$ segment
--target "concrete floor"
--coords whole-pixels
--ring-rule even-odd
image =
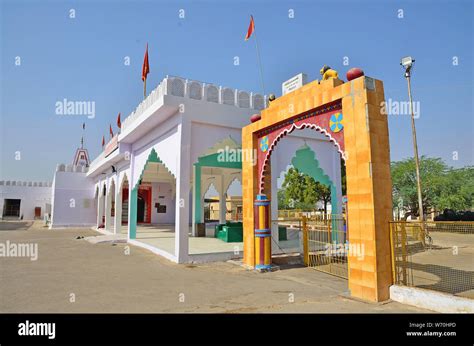
[[[347,281],[309,268],[301,267],[288,267],[276,272],[262,274],[246,270],[232,263],[222,262],[199,265],[177,265],[146,250],[126,244],[114,244],[106,243],[92,244],[76,237],[98,235],[95,231],[84,229],[49,230],[38,224],[0,223],[0,243],[37,243],[39,255],[35,262],[28,258],[0,257],[0,312],[225,312],[229,313],[250,312],[332,312],[339,313],[364,312],[371,313],[424,312],[428,311],[392,302],[381,304],[368,303],[351,299],[344,295],[347,291]]]
[[[165,251],[170,254],[174,255],[175,251],[175,243],[174,224],[167,225],[161,224],[159,225],[137,225],[137,240],[144,243]],[[214,227],[210,226],[206,228],[206,237],[191,237],[192,228],[189,229],[189,255],[206,254],[213,254],[239,251],[241,254],[243,250],[243,242],[239,242],[227,243],[214,237]],[[299,245],[298,239],[290,239],[292,240],[280,241],[277,245],[273,242],[274,253],[286,253],[298,251]],[[127,235],[127,226],[123,225],[121,229],[121,235]]]

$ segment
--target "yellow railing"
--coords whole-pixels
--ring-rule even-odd
[[[333,214],[328,218],[308,217],[302,216],[304,262],[306,266],[334,275],[348,279],[347,245],[348,238],[347,225],[344,215],[337,215]]]
[[[474,222],[450,222],[446,221],[440,222],[431,221],[421,222],[399,222],[390,222],[390,231],[392,266],[393,282],[398,285],[413,286],[474,298]]]
[[[285,210],[278,210],[278,218],[281,219],[296,218],[300,218],[304,216],[312,220],[319,221],[323,221],[328,220],[335,217],[345,217],[344,215],[336,214],[330,214],[332,213],[325,214],[315,210],[293,209],[289,209]]]

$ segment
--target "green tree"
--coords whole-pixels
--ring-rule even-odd
[[[324,214],[327,215],[327,206],[331,201],[331,192],[329,187],[318,182],[316,182],[317,187],[316,191],[316,195],[318,200],[323,202],[324,210]]]
[[[452,169],[447,172],[439,196],[436,197],[435,204],[437,210],[451,209],[459,211],[464,210],[469,210],[474,208],[474,167],[465,167],[458,169]]]
[[[473,207],[474,181],[474,171],[472,167],[468,167],[461,169],[453,169],[449,167],[439,158],[430,158],[423,156],[420,159],[420,172],[422,188],[422,193],[423,211],[426,216],[433,211],[440,211],[446,208],[458,210],[470,209]],[[410,215],[418,217],[418,200],[415,165],[414,159],[411,158],[396,162],[392,162],[391,167],[394,206],[405,212],[405,219]]]
[[[279,207],[283,209],[287,208],[290,209],[314,209],[317,202],[321,200],[324,204],[325,213],[327,211],[327,205],[330,201],[331,198],[330,189],[316,181],[311,176],[302,173],[294,168],[290,168],[286,174],[282,185],[282,189],[278,192]]]
[[[278,201],[278,208],[281,209],[292,209],[290,205],[289,205],[285,195],[285,190],[281,189],[278,189],[277,195]]]
[[[342,195],[346,195],[347,193],[347,187],[346,170],[345,161],[344,161],[341,156],[340,162],[341,170],[341,185]]]

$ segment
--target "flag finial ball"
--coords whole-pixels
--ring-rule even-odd
[[[253,114],[250,118],[251,123],[253,123],[260,120],[261,119],[261,115],[257,113],[255,114]]]
[[[357,67],[354,68],[351,68],[346,74],[347,80],[350,81],[354,79],[358,78],[365,75],[362,69]]]

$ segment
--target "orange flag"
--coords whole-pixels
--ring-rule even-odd
[[[112,138],[114,136],[113,131],[110,123],[109,126],[109,131]]]
[[[105,138],[103,135],[102,142],[102,147],[104,147],[105,143]]]
[[[118,128],[121,128],[121,113],[119,113],[117,119],[117,124]]]
[[[148,44],[147,42],[146,50],[144,58],[144,60],[142,68],[142,81],[144,81],[147,79],[147,75],[150,71],[149,63],[148,58]]]
[[[251,18],[247,33],[245,39],[246,42],[251,36],[254,31],[255,27],[253,16],[251,14]]]

